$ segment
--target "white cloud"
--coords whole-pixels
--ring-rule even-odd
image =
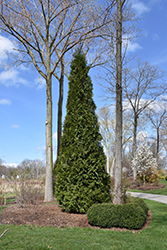
[[[20,127],[20,125],[16,124],[11,125],[11,127],[15,129],[21,128]]]
[[[56,131],[53,135],[53,139],[57,141],[57,133]]]
[[[46,150],[46,147],[44,146],[40,147],[37,147],[37,151]]]
[[[7,105],[11,105],[11,101],[6,99],[0,99],[0,104]]]
[[[8,71],[3,71],[0,75],[0,80],[2,81],[5,80],[3,81],[15,79],[18,75],[18,72],[15,70],[6,70]]]
[[[127,100],[126,99],[123,103],[123,106],[124,110],[132,110],[132,107],[129,101]],[[149,101],[150,103],[150,100],[144,99],[140,99],[139,108],[141,108],[145,106]],[[135,103],[135,99],[131,99],[133,106]]]
[[[16,168],[18,164],[14,163],[8,163],[10,164],[4,163],[2,164],[5,165],[7,167],[12,167]]]
[[[153,102],[149,104],[147,108],[145,108],[146,111],[151,110],[155,110],[156,112],[160,112],[166,110],[167,110],[167,104],[166,102],[162,100],[162,98],[165,99],[165,96],[162,97],[161,95],[161,100],[156,100]],[[128,100],[126,100],[123,102],[123,106],[124,110],[132,110],[132,107]],[[146,106],[147,103],[151,101],[152,100],[145,99],[141,99],[140,101],[139,108],[141,108],[145,106]],[[135,99],[130,100],[132,101],[132,102],[134,106]]]
[[[142,14],[147,12],[150,11],[150,8],[148,7],[142,2],[138,0],[132,0],[132,7],[135,11],[137,15],[142,15]]]
[[[153,36],[153,40],[157,40],[157,41],[161,39],[159,38],[158,34],[154,33]]]
[[[134,42],[134,43],[129,41],[128,44],[128,51],[133,52],[134,52],[138,50],[143,48],[138,44],[140,43]]]
[[[16,69],[12,69],[10,70],[6,70],[1,72],[0,75],[0,84],[2,84],[8,87],[9,86],[18,86],[19,84],[19,83],[27,86],[31,83],[30,82],[21,77],[20,78],[19,71],[15,70]]]
[[[39,76],[39,77],[36,78],[35,82],[38,86],[37,89],[41,89],[46,86],[46,82],[45,79]]]
[[[40,146],[42,147],[38,147],[35,149],[39,152],[42,152],[43,155],[47,154],[46,153],[46,146]]]
[[[164,101],[155,101],[149,105],[148,109],[151,109],[157,112],[160,112],[166,110],[167,112],[167,103]]]
[[[160,98],[164,100],[167,100],[167,95],[161,95]]]
[[[0,35],[0,59],[2,60],[6,60],[8,57],[8,53],[12,53],[12,52],[16,53],[16,50],[13,49],[15,48],[13,43],[12,42],[12,41],[7,38]]]
[[[126,35],[124,35],[123,38],[123,47],[125,50],[126,48],[128,52],[134,52],[140,49],[142,49],[142,48],[139,43],[131,41],[131,39]]]
[[[25,72],[29,71],[29,67],[26,66],[22,64],[18,66],[17,65],[17,69],[21,70],[19,71],[24,71]]]

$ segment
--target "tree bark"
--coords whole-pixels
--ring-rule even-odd
[[[107,147],[107,173],[110,174],[110,170],[109,157],[109,149]]]
[[[116,56],[116,159],[115,178],[114,197],[114,201],[112,201],[116,204],[121,204],[122,202],[122,2],[121,0],[117,0],[117,31]]]
[[[113,177],[114,177],[114,173],[115,165],[115,155],[113,156],[112,165],[110,169],[110,176]]]
[[[46,124],[46,171],[45,190],[45,194],[44,201],[52,201],[53,199],[53,182],[52,178],[53,160],[52,139],[52,89],[51,74],[47,73],[46,91],[47,101],[47,105]]]
[[[159,131],[159,127],[157,127],[157,150],[156,155],[157,159],[157,163],[159,163],[159,144],[160,138],[159,140],[160,136],[159,133],[160,135]]]
[[[136,151],[137,135],[137,131],[138,121],[138,117],[136,113],[134,113],[134,126],[133,139],[132,154],[132,159],[135,157]],[[133,170],[133,174],[134,182],[136,181],[137,171],[135,167]]]
[[[57,130],[57,159],[58,159],[60,147],[60,144],[62,132],[62,114],[63,98],[63,92],[64,76],[64,57],[62,57],[60,64],[61,62],[61,75],[59,81],[59,94],[58,109],[58,113]]]

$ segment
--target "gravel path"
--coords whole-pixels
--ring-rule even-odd
[[[167,204],[167,195],[150,194],[146,193],[139,193],[133,192],[127,192],[132,195],[131,196],[139,198],[143,198],[156,201]]]

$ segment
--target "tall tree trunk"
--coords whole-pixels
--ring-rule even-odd
[[[116,203],[121,204],[122,202],[122,2],[121,0],[117,0],[117,33],[116,54],[116,159],[115,178],[114,199],[113,203],[118,204]]]
[[[143,182],[144,192],[145,190],[145,173],[143,173]]]
[[[160,138],[159,133],[159,127],[157,127],[157,149],[156,156],[158,165],[159,163],[159,136]]]
[[[52,178],[53,160],[52,141],[52,89],[51,74],[49,73],[47,73],[46,92],[47,105],[46,124],[46,171],[45,190],[45,194],[44,201],[52,201],[53,199],[53,182]]]
[[[110,170],[110,176],[113,177],[114,177],[114,173],[115,165],[115,155],[114,155],[112,160],[112,164]]]
[[[61,62],[61,75],[59,81],[59,94],[58,109],[58,113],[57,130],[57,159],[58,159],[60,147],[60,143],[62,132],[62,114],[63,98],[63,92],[64,76],[64,57],[62,57],[60,64]]]
[[[138,117],[135,113],[134,116],[134,124],[133,139],[132,153],[132,157],[133,159],[136,153],[137,136],[137,131],[138,121]],[[133,169],[133,174],[134,182],[136,182],[137,172],[136,168]]]
[[[107,148],[107,173],[110,174],[110,170],[109,157],[109,148]]]

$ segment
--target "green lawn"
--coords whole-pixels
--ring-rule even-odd
[[[129,190],[127,191],[136,192],[145,193],[156,194],[167,195],[167,181],[165,180],[160,179],[159,182],[164,184],[166,187],[162,189],[158,189],[145,191],[137,190]]]
[[[150,250],[159,249],[163,250],[167,249],[167,239],[166,235],[167,229],[167,205],[153,201],[145,200],[152,212],[152,218],[151,223],[148,228],[142,231],[135,233],[132,231],[121,232],[113,231],[102,229],[101,230],[84,228],[63,228],[59,229],[50,227],[20,226],[6,225],[0,225],[0,235],[5,229],[9,228],[9,230],[0,240],[0,249],[7,250],[13,249],[14,250],[21,250],[19,249],[28,250],[42,250],[46,249],[67,250],[108,250],[112,249],[129,250]]]

